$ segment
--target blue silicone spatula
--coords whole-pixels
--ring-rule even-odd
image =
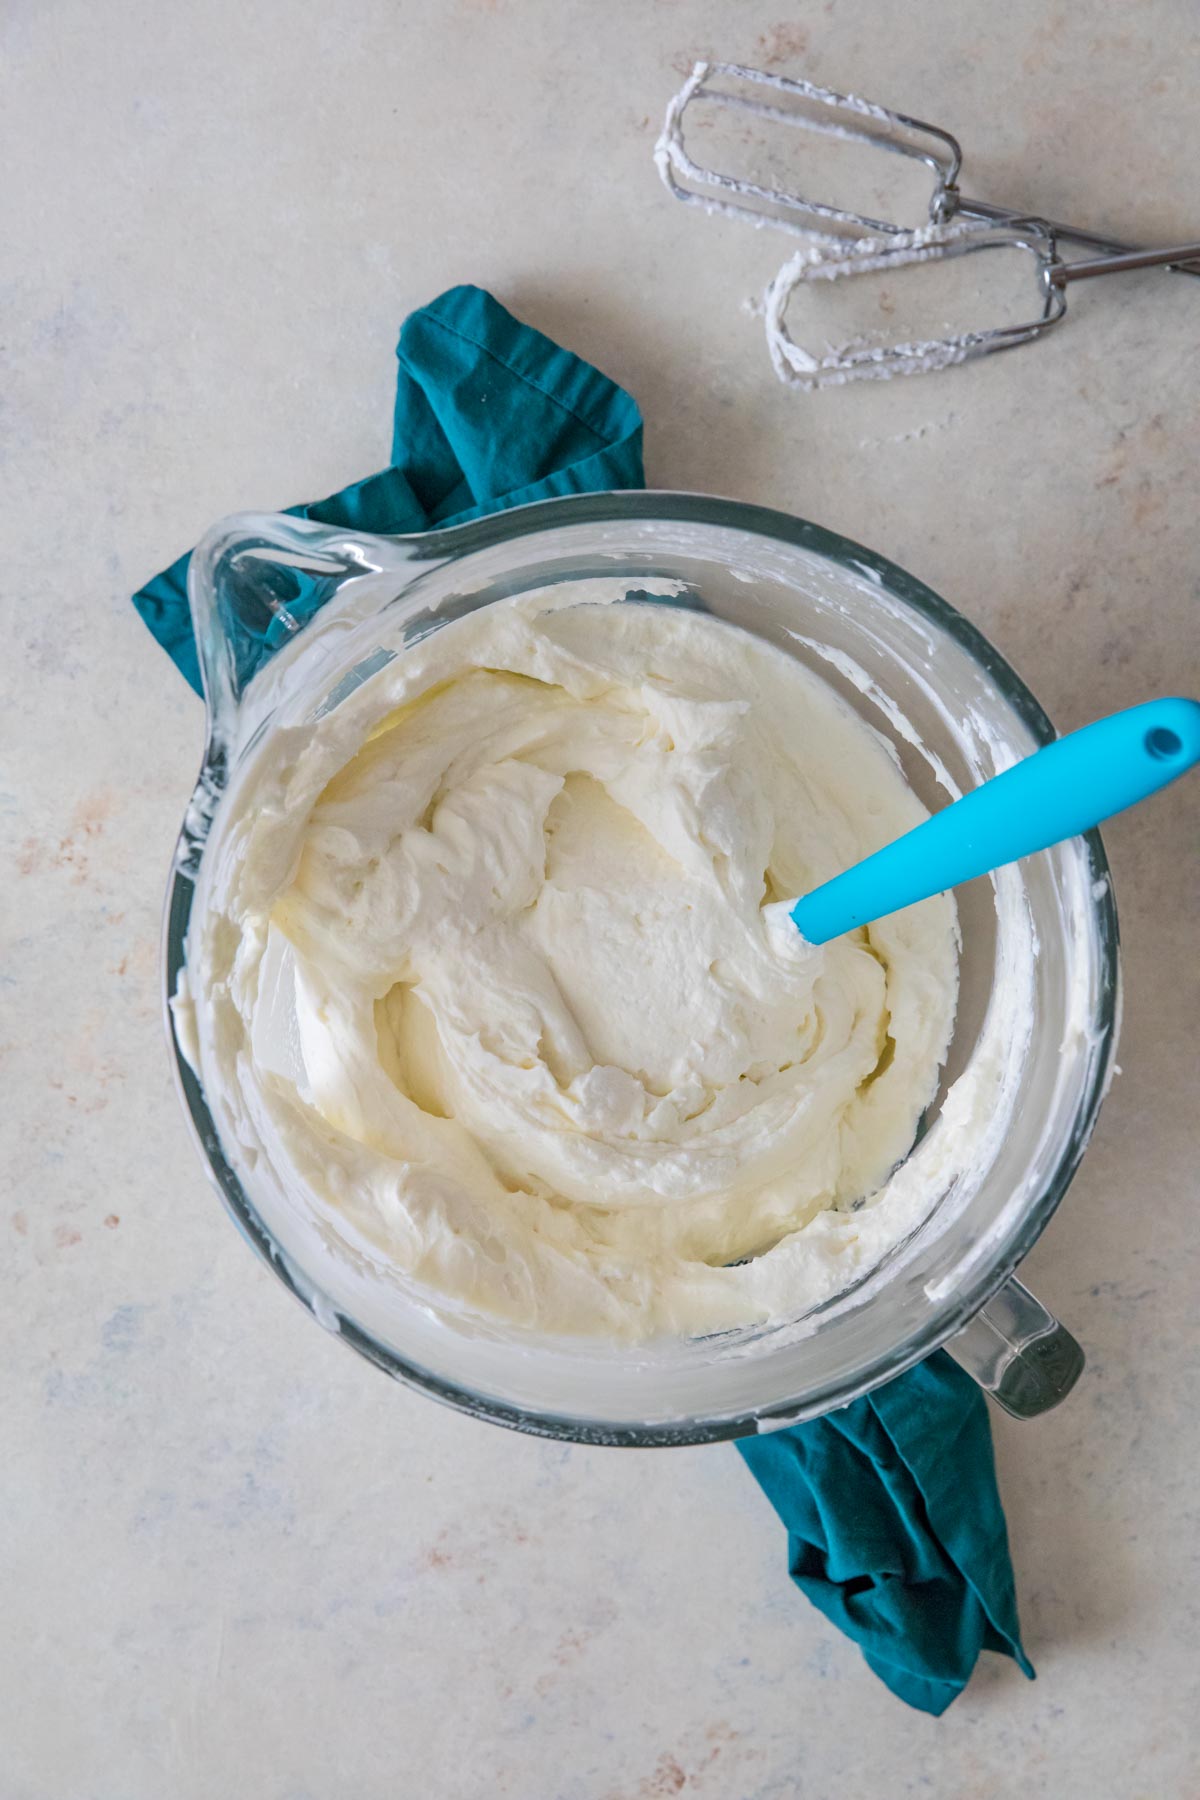
[[[1200,761],[1200,702],[1179,697],[1154,700],[1105,718],[1054,742],[953,803],[921,825],[797,901],[790,914],[804,939],[814,946],[1077,834],[1150,796]]]

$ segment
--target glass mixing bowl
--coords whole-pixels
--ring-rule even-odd
[[[317,1255],[310,1220],[263,1157],[243,1156],[222,1124],[220,1093],[205,1091],[202,1057],[168,1007],[168,1024],[182,1096],[199,1146],[224,1201],[249,1242],[318,1320],[391,1375],[471,1414],[536,1433],[600,1443],[662,1445],[708,1441],[790,1424],[847,1403],[944,1344],[1010,1412],[1027,1417],[1056,1403],[1076,1380],[1084,1358],[1072,1338],[1012,1275],[1062,1198],[1092,1130],[1110,1073],[1119,1013],[1117,923],[1103,846],[1094,831],[958,891],[963,944],[959,1011],[947,1067],[913,1156],[935,1149],[947,1094],[976,1056],[990,1012],[1022,985],[1033,1028],[1010,1045],[993,1120],[948,1180],[931,1188],[925,1221],[859,1281],[809,1313],[763,1326],[629,1346],[556,1338],[444,1315],[429,1294],[377,1277],[350,1245]],[[1034,697],[980,633],[928,588],[880,557],[815,526],[772,511],[707,497],[637,492],[558,499],[420,537],[379,538],[282,516],[238,515],[210,531],[192,559],[189,590],[208,703],[208,739],[201,774],[183,825],[167,901],[164,980],[169,1000],[187,958],[188,931],[205,909],[206,873],[249,770],[278,751],[276,732],[331,711],[415,639],[474,609],[532,587],[596,576],[619,577],[644,594],[665,578],[684,583],[693,602],[809,663],[895,748],[910,784],[931,809],[1033,751],[1055,735]]]

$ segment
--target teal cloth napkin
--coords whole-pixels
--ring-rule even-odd
[[[321,500],[285,509],[302,518],[379,534],[408,533],[457,523],[537,500],[572,494],[643,486],[642,419],[634,399],[598,370],[516,319],[490,295],[475,286],[459,286],[409,316],[400,330],[391,466]],[[197,693],[201,682],[187,599],[188,552],[139,590],[132,601],[148,627]],[[265,661],[281,640],[265,634],[260,661]],[[290,615],[304,615],[288,594]]]
[[[847,1406],[801,1426],[738,1441],[737,1447],[788,1530],[790,1574],[798,1587],[835,1625],[858,1643],[869,1666],[900,1699],[923,1711],[940,1715],[962,1691],[983,1648],[1010,1654],[1030,1680],[1035,1674],[1020,1641],[1013,1573],[996,1479],[987,1404],[977,1384],[940,1350],[923,1363]]]
[[[830,1620],[859,1643],[870,1667],[908,1704],[939,1714],[965,1685],[982,1647],[1005,1651],[1033,1676],[1019,1641],[1014,1589],[985,1402],[972,1380],[941,1353],[868,1396],[813,1423],[739,1442],[738,1449],[788,1528],[792,1579]],[[401,329],[391,465],[324,500],[289,509],[302,517],[377,533],[413,532],[557,495],[643,485],[641,414],[632,398],[598,371],[515,319],[486,292],[467,286],[452,289],[409,317]],[[197,692],[200,679],[187,604],[185,555],[136,594],[133,604]],[[274,647],[268,630],[259,651],[264,662]]]

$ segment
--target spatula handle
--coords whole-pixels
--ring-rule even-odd
[[[1165,697],[1110,716],[1054,742],[952,804],[915,829],[798,901],[790,914],[805,940],[816,945],[1077,834],[1153,794],[1200,761],[1200,702]]]

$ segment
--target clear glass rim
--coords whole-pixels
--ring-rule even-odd
[[[769,1422],[816,1417],[857,1397],[928,1356],[979,1311],[1017,1268],[1059,1205],[1079,1165],[1107,1089],[1119,1015],[1119,931],[1108,861],[1098,830],[1084,834],[1092,886],[1091,906],[1100,966],[1096,1057],[1061,1155],[1041,1194],[1010,1239],[1002,1259],[979,1275],[969,1287],[930,1309],[925,1327],[908,1338],[902,1352],[883,1352],[849,1381],[830,1381],[803,1404],[789,1403],[708,1419],[613,1424],[566,1413],[535,1412],[449,1381],[398,1354],[350,1319],[306,1278],[298,1278],[255,1209],[227,1158],[199,1081],[179,1046],[170,1007],[184,953],[194,891],[194,879],[175,863],[168,883],[163,926],[164,1019],[177,1086],[193,1138],[224,1204],[244,1238],[307,1311],[393,1379],[473,1417],[546,1438],[627,1447],[685,1446],[749,1436]],[[449,561],[556,526],[637,520],[727,528],[794,546],[876,575],[890,594],[947,632],[985,672],[1040,746],[1057,737],[1045,711],[1005,658],[969,620],[925,584],[878,553],[814,523],[768,508],[709,495],[661,490],[633,490],[577,495],[532,503],[448,528],[394,536],[327,527],[331,533],[420,546],[423,559]],[[211,744],[207,744],[195,796],[207,787]]]

